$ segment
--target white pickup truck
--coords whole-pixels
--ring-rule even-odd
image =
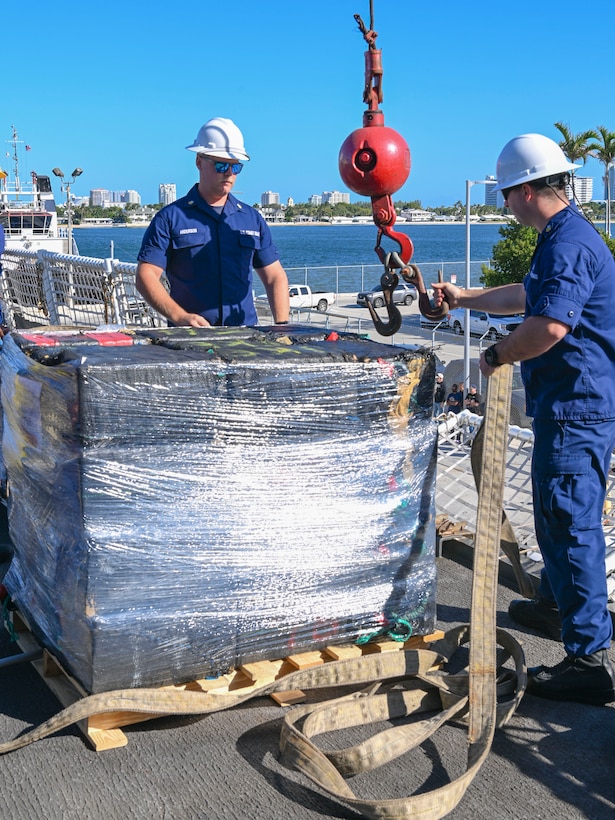
[[[323,312],[327,310],[329,306],[336,302],[336,294],[333,292],[328,292],[312,291],[310,287],[306,285],[289,285],[290,309],[309,308],[315,308],[319,311]]]
[[[509,333],[524,320],[523,314],[509,315],[492,314],[485,311],[472,309],[469,313],[470,317],[470,334],[485,337],[493,342]],[[465,319],[465,309],[459,308],[450,311],[448,317],[448,324],[455,334],[462,335],[464,331]]]

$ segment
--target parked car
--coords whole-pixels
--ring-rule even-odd
[[[367,306],[368,301],[376,308],[384,307],[385,301],[382,286],[379,284],[370,290],[359,292],[357,295],[356,304],[362,306]],[[418,295],[415,286],[402,281],[398,285],[393,293],[393,302],[397,304],[412,305]]]
[[[289,304],[291,310],[315,309],[321,312],[326,312],[330,306],[334,305],[337,301],[337,293],[329,291],[314,291],[307,285],[290,284],[289,287]],[[262,311],[266,310],[270,314],[268,298],[266,294],[254,295],[254,302],[257,309]]]
[[[505,315],[489,313],[485,311],[473,309],[469,311],[470,317],[470,334],[487,338],[494,341],[510,333],[519,324],[524,320],[523,315]],[[465,330],[465,320],[466,310],[458,307],[450,312],[448,318],[449,327],[458,335],[463,335]]]

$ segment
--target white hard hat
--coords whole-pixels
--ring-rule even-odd
[[[548,137],[538,134],[530,133],[515,137],[506,144],[498,157],[496,169],[497,184],[493,190],[497,191],[550,176],[571,171],[582,166],[573,164],[567,159],[559,145]]]
[[[187,149],[202,154],[215,156],[224,159],[234,159],[246,161],[250,159],[245,150],[243,135],[237,126],[229,119],[217,117],[206,122],[200,129],[192,145],[186,146]]]

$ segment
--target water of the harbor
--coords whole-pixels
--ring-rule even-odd
[[[378,281],[382,266],[374,250],[377,237],[377,228],[372,224],[308,226],[302,225],[273,225],[271,230],[283,264],[293,282],[306,282],[316,289],[343,291],[360,290],[374,285]],[[431,280],[439,269],[443,269],[445,279],[455,278],[459,284],[463,282],[466,253],[466,224],[398,224],[394,228],[407,234],[414,244],[414,254],[412,260],[421,266],[427,278]],[[124,262],[135,263],[145,229],[122,227],[90,227],[74,230],[80,254],[95,257],[112,257]],[[481,263],[487,263],[492,257],[493,246],[501,239],[499,232],[500,224],[471,224],[470,234],[471,285],[480,286]],[[399,249],[385,238],[381,244],[386,252]]]

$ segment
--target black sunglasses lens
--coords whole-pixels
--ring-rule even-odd
[[[230,168],[233,174],[236,175],[240,173],[243,167],[242,163],[234,163],[232,164],[228,162],[215,162],[215,169],[217,173],[223,174],[227,172]]]

